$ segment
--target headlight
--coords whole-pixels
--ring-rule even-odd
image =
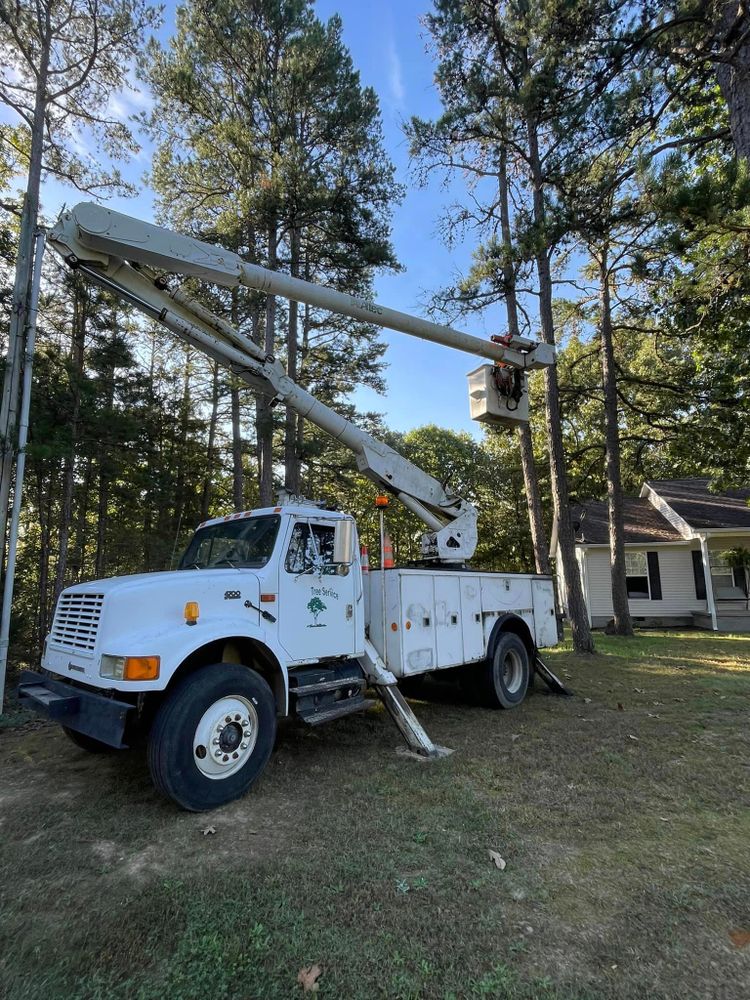
[[[100,663],[100,676],[111,679],[120,680],[153,680],[159,678],[160,664],[160,656],[133,656],[121,657],[109,655],[102,655]]]

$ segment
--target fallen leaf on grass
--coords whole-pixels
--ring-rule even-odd
[[[506,862],[498,852],[489,849],[488,853],[491,860],[500,871],[505,870],[506,866]]]
[[[323,971],[322,967],[316,963],[308,967],[303,967],[298,974],[297,981],[303,988],[303,992],[317,992],[319,988],[318,980]]]
[[[729,936],[732,943],[736,948],[744,948],[750,944],[750,931],[743,929],[736,929],[729,932]]]
[[[511,740],[514,741],[521,737],[519,736],[522,734],[512,734],[511,736]]]
[[[591,703],[591,698],[586,697],[586,698],[583,699],[585,704],[587,704]]]
[[[202,832],[204,836],[216,834],[216,829],[214,826],[210,826],[203,829]]]
[[[645,693],[645,689],[641,689],[636,687],[633,689],[636,693],[640,693],[641,694]]]
[[[620,711],[624,711],[624,706],[622,702],[618,702],[617,705],[617,709]]]
[[[629,739],[633,740],[634,741],[639,741],[638,737],[635,736],[631,734],[629,734]]]

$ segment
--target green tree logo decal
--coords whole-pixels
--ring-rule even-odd
[[[318,623],[318,618],[321,613],[327,609],[327,605],[318,597],[313,597],[307,604],[308,609],[314,617],[314,624],[307,626],[310,627],[325,627],[323,623]]]

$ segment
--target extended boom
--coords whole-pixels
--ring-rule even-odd
[[[472,557],[477,541],[477,511],[471,503],[449,491],[429,475],[317,399],[287,376],[281,363],[167,279],[170,274],[190,275],[228,287],[241,284],[484,356],[509,368],[532,369],[553,363],[553,348],[520,337],[506,344],[493,343],[386,307],[254,265],[223,249],[88,203],[83,203],[61,215],[48,240],[69,265],[79,269],[94,282],[127,301],[189,343],[229,368],[251,387],[287,405],[351,449],[362,473],[398,498],[429,527],[422,544],[423,556],[449,562],[463,562]]]

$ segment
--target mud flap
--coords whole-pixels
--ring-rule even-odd
[[[558,695],[571,697],[574,693],[567,689],[560,679],[552,672],[537,653],[534,662],[534,670],[544,681],[552,692]]]

